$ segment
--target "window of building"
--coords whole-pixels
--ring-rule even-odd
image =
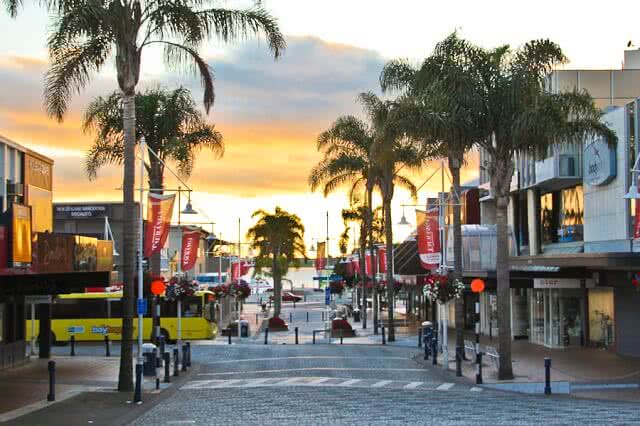
[[[554,213],[556,210],[553,205],[553,193],[548,193],[540,196],[541,239],[543,244],[548,244],[557,242],[557,234],[555,230],[557,226],[557,222]]]
[[[566,242],[583,241],[584,199],[582,185],[550,193],[540,195],[540,218],[541,238],[542,244],[548,244],[560,242]]]
[[[516,233],[515,237],[517,242],[520,254],[522,252],[524,247],[529,245],[528,213],[527,197],[525,193],[518,196],[514,205],[515,209],[515,227]]]

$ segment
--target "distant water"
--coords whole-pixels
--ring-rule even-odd
[[[319,288],[319,281],[314,281],[313,277],[317,275],[315,268],[311,267],[303,267],[298,269],[290,268],[285,278],[291,281],[295,288],[301,288],[304,284],[304,288]],[[290,283],[285,280],[283,283],[283,289],[288,290],[290,289]],[[272,278],[268,278],[267,281],[272,282]],[[250,274],[253,272],[252,270]]]

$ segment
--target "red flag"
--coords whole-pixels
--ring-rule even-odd
[[[169,233],[171,217],[175,198],[175,194],[167,195],[162,195],[149,193],[148,199],[147,220],[144,238],[144,256],[149,257],[161,250],[164,246]]]
[[[387,269],[386,262],[386,248],[385,246],[382,246],[378,247],[378,254],[377,252],[379,267],[378,272],[383,274],[386,273]]]
[[[243,276],[247,274],[251,268],[251,264],[247,261],[243,261],[241,264],[240,269],[240,276]]]
[[[315,262],[315,268],[317,271],[324,270],[326,267],[326,242],[318,242],[317,245],[317,254]]]
[[[436,210],[429,211],[427,212],[416,210],[418,245],[418,251],[421,264],[424,269],[431,270],[439,267],[441,260],[441,251],[438,221],[438,214]]]
[[[182,235],[182,254],[181,265],[182,271],[187,271],[193,268],[197,260],[200,236],[200,229],[192,227],[184,227]]]
[[[367,276],[371,276],[372,274],[371,256],[369,251],[366,251],[365,254],[365,272]]]

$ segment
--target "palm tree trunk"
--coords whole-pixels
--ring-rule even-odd
[[[133,350],[133,322],[134,300],[135,295],[134,284],[137,231],[136,230],[136,206],[134,202],[135,145],[136,140],[135,133],[135,91],[131,90],[123,96],[124,160],[123,199],[124,207],[122,269],[123,286],[122,313],[122,335],[120,365],[118,385],[118,391],[133,391],[133,366],[132,362]]]
[[[500,358],[498,376],[498,380],[508,380],[513,379],[511,348],[511,316],[510,293],[509,260],[508,219],[507,213],[508,198],[504,196],[496,198],[497,249],[496,269],[497,285],[497,301],[499,336],[499,350]]]
[[[460,166],[462,162],[459,159],[449,158],[449,167],[452,175],[453,195],[451,198],[453,201],[453,228],[454,270],[452,275],[454,279],[462,280],[462,249],[461,216],[460,195],[461,197],[460,180]],[[464,298],[459,298],[454,301],[455,313],[456,341],[456,355],[460,358],[464,358]]]
[[[272,266],[272,272],[274,283],[274,312],[273,316],[278,318],[281,314],[282,294],[282,285],[279,268],[279,249],[274,254]]]
[[[366,272],[365,258],[366,244],[366,233],[364,223],[360,230],[360,261],[359,265],[360,269],[360,275],[362,283],[362,315],[361,319],[362,323],[362,328],[365,329],[367,328],[367,295]]]
[[[373,186],[367,189],[367,201],[368,221],[367,225],[368,229],[370,257],[371,261],[372,285],[373,313],[374,333],[377,334],[378,316],[378,297],[376,285],[376,273],[375,248],[373,234],[373,213],[372,200]]]
[[[391,342],[395,341],[394,312],[394,301],[395,297],[393,281],[393,237],[391,211],[391,199],[393,192],[391,188],[391,197],[387,194],[384,201],[385,230],[386,250],[386,267],[388,319],[388,341]]]

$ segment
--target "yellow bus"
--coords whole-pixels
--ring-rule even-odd
[[[71,335],[75,336],[76,341],[102,341],[107,334],[111,340],[121,340],[122,324],[122,292],[80,293],[61,295],[54,298],[52,305],[52,343],[61,343],[70,341]],[[216,322],[215,295],[209,291],[198,291],[194,296],[186,297],[182,303],[182,339],[188,340],[199,339],[214,339],[219,331]],[[177,317],[177,303],[161,298],[161,318],[160,322],[161,332],[167,341],[177,341],[178,322]],[[150,339],[152,329],[151,306],[151,298],[147,298],[147,313],[144,317],[144,339]],[[32,326],[37,338],[39,324],[36,316],[33,326],[30,317],[26,321],[26,331],[27,341],[32,339]],[[136,339],[138,335],[138,323],[134,305],[133,338]]]

